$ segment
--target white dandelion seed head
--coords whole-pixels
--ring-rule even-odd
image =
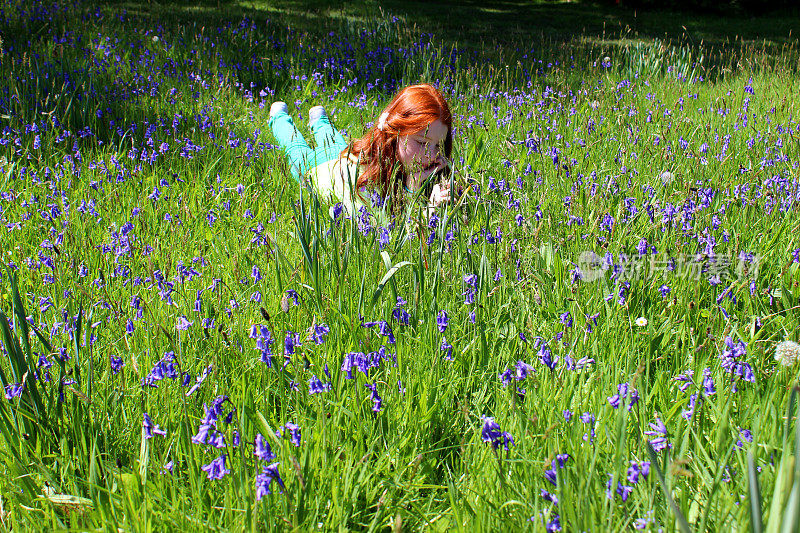
[[[783,366],[790,366],[796,363],[800,358],[800,344],[792,341],[783,341],[778,343],[775,350],[775,358],[777,362]]]

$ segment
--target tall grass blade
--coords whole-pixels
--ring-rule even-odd
[[[782,519],[781,533],[795,533],[800,530],[800,460],[797,459],[800,457],[800,407],[799,405],[795,423],[794,468],[794,481]],[[787,424],[791,419],[792,412],[790,409]],[[797,387],[794,388],[793,394],[797,392]],[[786,449],[784,449],[784,456],[786,453]]]
[[[651,461],[651,465],[655,468],[658,482],[666,499],[676,518],[679,527],[682,533],[691,533],[691,529],[689,524],[684,515],[673,499],[670,493],[656,453],[655,452],[649,442],[646,442],[647,451]]]
[[[759,482],[753,456],[752,451],[748,451],[747,457],[748,467],[748,473],[750,512],[750,524],[752,533],[762,533],[763,528],[762,521],[761,505],[762,505]]]

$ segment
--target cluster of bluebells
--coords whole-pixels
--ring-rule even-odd
[[[272,367],[272,361],[273,353],[271,347],[274,341],[274,340],[270,331],[265,325],[253,325],[250,330],[249,337],[256,340],[256,348],[260,354],[260,360],[267,365],[268,369]]]
[[[482,415],[480,419],[482,424],[481,431],[481,438],[483,441],[491,444],[493,451],[497,452],[497,449],[502,445],[505,451],[509,451],[509,446],[514,444],[514,440],[511,434],[502,430],[493,417]]]
[[[198,445],[203,445],[219,449],[224,449],[229,445],[234,448],[238,447],[240,443],[238,430],[233,431],[230,443],[226,442],[225,435],[220,428],[220,422],[230,426],[237,411],[235,407],[231,406],[230,410],[225,414],[224,407],[232,401],[226,396],[218,396],[211,402],[211,406],[204,404],[204,416],[201,421],[197,433],[191,438],[191,442]],[[227,455],[223,453],[215,459],[200,468],[207,473],[208,480],[220,479],[231,472],[226,466]]]
[[[397,357],[396,353],[389,353],[383,345],[377,351],[369,352],[350,352],[345,354],[341,367],[341,371],[346,372],[345,379],[354,379],[353,369],[360,371],[368,379],[372,370],[377,369],[381,366],[382,361],[389,363],[396,368],[397,364]]]
[[[627,471],[625,481],[629,484],[625,484],[621,481],[617,481],[615,489],[613,485],[614,474],[609,474],[609,478],[606,484],[606,497],[610,500],[615,499],[615,493],[620,496],[623,502],[627,501],[635,485],[642,479],[647,479],[650,472],[650,462],[646,461],[641,462],[631,461]]]
[[[24,385],[20,383],[13,383],[5,386],[4,391],[4,396],[8,401],[21,396],[24,389]]]
[[[405,307],[407,303],[401,296],[397,296],[396,304],[392,312],[392,317],[399,323],[406,326],[409,324],[410,316]]]
[[[618,393],[608,397],[608,402],[614,409],[618,409],[622,403],[624,403],[627,398],[627,407],[629,411],[638,403],[639,397],[638,389],[633,388],[627,383],[622,383],[618,385]]]
[[[273,481],[276,481],[283,490],[285,486],[278,470],[279,462],[275,462],[263,466],[261,473],[257,474],[255,481],[256,500],[259,501],[265,496],[271,494],[270,486]]]
[[[284,426],[282,426],[276,431],[276,435],[282,438],[284,437],[288,437],[290,441],[295,447],[300,447],[302,440],[302,435],[300,426],[296,424],[291,422],[287,422]]]
[[[535,337],[533,345],[533,349],[537,349],[537,355],[540,363],[547,367],[551,372],[555,370],[559,360],[559,356],[553,354],[548,343],[540,337]]]
[[[732,392],[737,392],[737,380],[755,383],[755,377],[751,365],[743,360],[746,353],[746,344],[742,341],[734,342],[731,337],[726,337],[725,342],[725,348],[719,356],[721,367],[731,375]]]
[[[535,368],[522,360],[518,360],[514,365],[513,369],[507,368],[500,372],[498,376],[504,388],[509,386],[512,382],[512,380],[518,382],[524,381],[528,376],[535,372]],[[524,397],[526,390],[517,386],[516,391],[520,397]]]
[[[690,395],[687,408],[683,410],[681,416],[690,422],[694,416],[696,410],[702,402],[704,398],[708,398],[716,394],[716,387],[712,377],[712,372],[710,368],[705,368],[703,372],[703,377],[701,383],[694,392]],[[694,371],[690,369],[683,374],[674,377],[673,380],[681,383],[678,388],[683,393],[695,385],[694,379]]]
[[[437,315],[436,320],[437,328],[442,335],[442,339],[440,345],[440,349],[443,353],[443,359],[446,361],[453,361],[453,347],[447,340],[444,334],[448,327],[449,323],[449,318],[445,310],[441,310]]]
[[[652,437],[648,442],[656,452],[672,447],[672,446],[667,439],[667,428],[658,416],[653,423],[649,423],[650,430],[645,432],[645,435]]]
[[[555,493],[548,492],[546,489],[542,488],[539,493],[543,500],[551,503],[553,508],[548,517],[549,519],[544,524],[546,531],[551,532],[561,531],[562,527],[560,521],[560,516],[556,511],[559,504],[559,500]],[[557,454],[555,459],[551,460],[550,468],[545,470],[544,475],[545,480],[555,487],[558,487],[559,476],[558,471],[564,468],[570,458],[569,454]]]
[[[183,373],[179,372],[174,352],[165,352],[163,357],[157,362],[154,365],[148,374],[141,379],[141,387],[145,387],[158,388],[158,382],[166,378],[174,380],[181,378],[181,383],[184,387],[189,385],[191,377],[187,372]],[[118,363],[112,365],[112,369],[120,364]]]
[[[332,388],[330,381],[331,378],[327,363],[325,364],[323,369],[326,377],[328,378],[328,381],[323,383],[316,375],[312,375],[308,382],[309,384],[309,394],[315,394],[330,391]]]
[[[377,327],[379,334],[385,337],[390,344],[395,344],[396,340],[392,329],[388,322],[383,320],[379,321],[362,322],[362,326],[366,328],[370,328]]]

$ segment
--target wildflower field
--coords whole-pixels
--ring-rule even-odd
[[[0,527],[5,530],[266,530],[797,531],[800,520],[800,429],[796,423],[800,316],[800,140],[800,52],[791,39],[730,41],[718,47],[680,39],[586,34],[563,42],[545,36],[496,47],[446,41],[408,21],[411,15],[374,9],[364,18],[322,16],[302,30],[264,3],[233,11],[213,2],[162,12],[156,4],[3,0],[0,10],[0,282]],[[321,103],[347,138],[360,136],[400,86],[433,82],[449,100],[454,118],[454,182],[462,196],[429,219],[413,206],[384,226],[364,212],[349,218],[292,180],[267,125],[270,102],[284,99],[304,132],[308,108]]]

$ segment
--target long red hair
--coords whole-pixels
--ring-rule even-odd
[[[452,144],[452,117],[448,104],[440,92],[434,86],[427,84],[407,86],[399,91],[381,114],[386,116],[384,122],[377,118],[374,124],[362,137],[355,140],[341,153],[342,158],[352,154],[358,157],[361,164],[366,166],[356,180],[356,194],[363,188],[377,188],[384,199],[401,189],[406,176],[405,170],[398,158],[398,137],[415,134],[438,119],[446,126],[448,131],[444,144],[445,156],[451,160]]]

